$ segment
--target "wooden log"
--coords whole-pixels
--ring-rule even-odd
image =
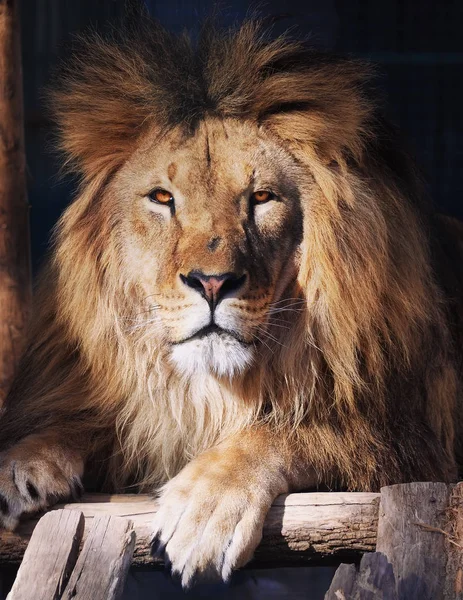
[[[79,511],[65,509],[50,512],[43,517],[37,525],[32,536],[16,578],[7,600],[30,600],[33,594],[34,600],[56,600],[60,599],[76,562],[80,543],[83,535],[85,522],[83,514]]]
[[[392,566],[387,559],[382,553],[376,552],[363,555],[358,572],[354,564],[341,564],[338,568],[328,591],[325,596],[325,600],[397,600],[396,585]]]
[[[23,117],[22,78],[18,10],[19,0],[0,0],[0,212],[0,406],[3,401],[10,386],[23,349],[31,302],[30,256],[29,245],[29,219],[26,192]]]
[[[446,528],[445,543],[447,554],[446,577],[444,588],[444,598],[453,598],[461,600],[463,597],[463,483],[460,483],[453,487],[450,496],[447,514],[448,519]]]
[[[441,483],[410,483],[412,484],[390,486],[382,489],[378,532],[377,550],[384,553],[393,566],[396,580],[399,600],[450,600],[463,599],[463,579],[462,556],[463,547],[462,524],[463,519],[462,504],[462,483],[452,487]]]
[[[262,544],[256,549],[255,558],[249,566],[300,566],[320,561],[330,559],[337,563],[341,560],[358,559],[362,553],[374,551],[376,542],[379,495],[372,493],[300,493],[281,496],[276,499],[267,516],[264,526]]]
[[[97,599],[112,600],[117,600],[122,594],[127,574],[130,566],[135,545],[135,534],[131,521],[117,517],[104,515],[95,517],[93,524],[62,597],[63,600],[93,600]]]
[[[335,562],[358,559],[362,553],[375,551],[380,494],[374,493],[302,493],[279,496],[271,508],[265,523],[263,539],[251,566],[275,566],[312,564],[321,561],[331,560]],[[66,504],[64,508],[72,508],[82,511],[87,521],[104,514],[128,518],[133,522],[136,538],[133,565],[155,568],[162,565],[151,556],[150,545],[152,534],[152,523],[156,510],[156,502],[147,495],[119,495],[87,494],[80,503]],[[32,519],[21,523],[16,532],[0,532],[0,564],[19,564],[37,520]]]

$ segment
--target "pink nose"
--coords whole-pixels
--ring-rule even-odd
[[[239,275],[230,272],[221,274],[207,275],[199,271],[192,271],[186,276],[180,275],[182,282],[189,287],[198,291],[208,302],[213,309],[221,301],[226,294],[236,292],[243,284],[246,278],[246,275],[237,276]]]

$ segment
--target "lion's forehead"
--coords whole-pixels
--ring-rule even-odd
[[[262,141],[259,137],[257,128],[237,123],[230,123],[220,120],[205,120],[198,128],[193,135],[183,141],[179,147],[177,139],[171,146],[170,152],[167,152],[164,160],[168,162],[167,169],[172,177],[172,182],[181,185],[195,185],[213,187],[224,186],[240,188],[248,184],[252,178],[258,156],[263,154],[264,150]]]
[[[152,177],[161,175],[165,186],[176,186],[187,192],[197,192],[202,190],[214,193],[217,200],[221,190],[237,193],[244,190],[256,175],[266,179],[276,176],[281,158],[278,154],[275,143],[267,139],[255,124],[227,119],[210,118],[201,122],[194,132],[186,132],[178,127],[160,138],[154,133],[149,135],[132,162],[133,175],[137,172],[148,181]]]

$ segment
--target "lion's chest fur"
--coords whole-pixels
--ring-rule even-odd
[[[142,489],[160,485],[175,475],[194,457],[252,423],[259,412],[260,402],[258,397],[245,397],[242,391],[226,385],[213,377],[201,375],[187,380],[171,377],[164,380],[153,374],[147,378],[144,386],[140,386],[121,412],[118,421],[119,439],[123,441],[121,483],[135,476]]]

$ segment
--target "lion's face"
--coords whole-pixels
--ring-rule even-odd
[[[181,373],[209,372],[230,376],[245,370],[253,361],[260,345],[268,342],[275,305],[291,294],[291,284],[295,280],[298,249],[302,234],[302,221],[298,184],[298,168],[293,158],[254,125],[227,120],[209,119],[202,123],[194,135],[186,137],[178,130],[163,136],[148,136],[147,141],[121,170],[111,186],[106,198],[117,208],[125,266],[131,278],[135,275],[147,311],[136,326],[147,327],[169,347],[171,360]]]

